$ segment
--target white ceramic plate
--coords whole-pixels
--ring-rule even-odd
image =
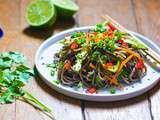
[[[59,92],[68,96],[80,99],[91,101],[114,101],[126,99],[139,95],[147,91],[153,87],[158,81],[160,77],[160,72],[159,72],[151,67],[150,65],[146,64],[148,70],[146,75],[140,82],[136,82],[130,85],[124,87],[124,90],[117,90],[115,94],[111,94],[107,89],[102,90],[97,93],[93,94],[86,93],[86,90],[84,89],[78,89],[74,87],[70,87],[59,84],[58,85],[54,83],[53,84],[53,80],[57,80],[57,76],[50,76],[50,69],[46,67],[47,66],[42,63],[52,63],[54,58],[53,59],[54,53],[55,53],[61,49],[62,45],[57,42],[61,40],[67,35],[65,34],[70,34],[75,32],[78,31],[87,31],[94,28],[93,26],[88,26],[86,27],[74,28],[57,34],[51,37],[42,44],[38,50],[36,54],[35,60],[35,64],[38,71],[41,77],[47,84],[58,92]],[[132,33],[138,37],[155,51],[159,54],[160,54],[160,50],[157,45],[147,38],[137,33],[133,33],[135,32]]]

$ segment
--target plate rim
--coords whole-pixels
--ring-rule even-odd
[[[36,53],[35,60],[35,65],[38,72],[43,81],[49,85],[51,87],[58,92],[59,92],[68,96],[80,99],[92,101],[116,101],[131,98],[139,95],[144,93],[153,87],[159,80],[160,79],[155,80],[149,84],[150,85],[144,87],[140,89],[136,89],[135,91],[132,91],[128,93],[112,94],[86,94],[78,92],[79,91],[64,89],[66,88],[55,84],[54,84],[48,80],[47,80],[43,74],[39,69],[38,64],[39,58],[38,60],[40,53],[41,49],[49,42],[53,39],[57,37],[68,33],[74,31],[83,30],[87,29],[86,30],[92,29],[95,27],[93,26],[83,26],[85,27],[81,27],[69,29],[56,34],[52,36],[42,43],[38,49]],[[138,36],[143,39],[145,39],[148,43],[152,44],[155,48],[156,49],[160,52],[160,50],[158,46],[151,40],[144,36],[138,33],[134,32],[131,32],[135,35]],[[99,99],[95,99],[95,97],[102,97]],[[106,98],[104,100],[100,99],[102,98]],[[76,96],[71,95],[69,94],[73,94]],[[120,97],[122,98],[117,98]]]

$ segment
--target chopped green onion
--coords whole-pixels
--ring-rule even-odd
[[[110,88],[110,92],[111,94],[115,94],[116,93],[116,89],[114,88]]]

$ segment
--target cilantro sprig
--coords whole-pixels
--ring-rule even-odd
[[[26,65],[26,59],[24,55],[20,53],[16,52],[7,52],[3,53],[0,53],[0,103],[3,104],[11,103],[15,102],[16,99],[21,100],[22,100],[29,103],[40,110],[48,115],[49,117],[54,118],[51,110],[39,101],[31,94],[22,88],[27,84],[27,83],[31,77],[32,76],[34,76],[34,74],[33,70]]]

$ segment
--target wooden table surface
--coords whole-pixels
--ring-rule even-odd
[[[55,24],[54,27],[48,30],[34,30],[29,28],[25,20],[25,13],[26,5],[32,0],[0,0],[0,26],[4,31],[4,37],[0,41],[0,52],[11,51],[19,51],[23,53],[28,57],[28,61],[30,65],[34,67],[34,60],[35,54],[38,48],[42,42],[49,37],[59,32],[69,28],[80,26],[90,25],[94,25],[95,23],[103,21],[100,15],[106,14],[110,15],[119,22],[126,27],[131,30],[136,31],[152,39],[156,43],[160,46],[160,0],[78,0],[76,1],[80,8],[80,9],[74,20],[70,21],[60,21]],[[160,120],[160,84],[156,85],[153,89],[146,93],[138,97],[123,101],[117,102],[105,102],[101,103],[97,102],[88,102],[71,98],[58,93],[50,88],[39,78],[35,78],[30,81],[27,85],[26,89],[34,94],[38,98],[53,109],[57,120]],[[0,105],[0,120],[48,120],[50,119],[38,111],[28,104],[20,101],[16,101],[15,103],[11,104],[4,105]]]

